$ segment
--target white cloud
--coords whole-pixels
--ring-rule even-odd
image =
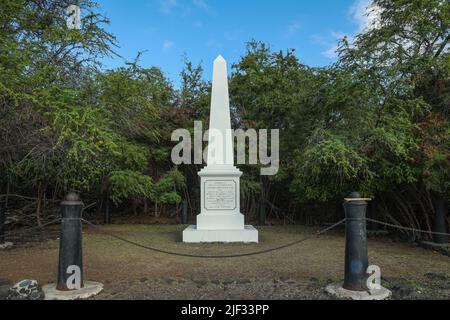
[[[336,59],[338,56],[337,50],[339,46],[338,45],[340,40],[342,40],[345,36],[350,41],[348,42],[353,42],[353,37],[341,32],[331,32],[332,40],[333,38],[332,42],[328,42],[328,47],[330,48],[320,53],[324,56],[331,59]]]
[[[182,0],[184,1],[176,0],[158,0],[159,2],[161,12],[168,15],[174,13],[174,12],[178,13],[182,16],[189,16],[196,9],[200,9],[212,13],[212,9],[209,5],[206,0],[194,0],[190,1]]]
[[[177,0],[160,0],[160,9],[162,13],[168,14],[172,13],[172,10],[178,5]]]
[[[346,34],[342,32],[338,32],[332,31],[331,33],[332,37],[336,40],[340,40],[345,37],[349,38],[349,35]],[[350,38],[352,38],[351,36]]]
[[[228,31],[224,32],[224,38],[229,41],[234,41],[238,39],[242,33],[241,31]]]
[[[290,37],[294,35],[300,30],[301,26],[301,25],[299,21],[295,20],[296,21],[292,21],[287,28],[286,35],[286,37]]]
[[[322,36],[317,34],[315,34],[310,37],[312,41],[314,44],[318,44],[323,46],[327,46],[329,43],[326,38]]]
[[[212,39],[208,41],[207,41],[205,45],[209,48],[215,50],[219,51],[223,49],[223,44],[216,40]]]
[[[367,24],[367,19],[366,14],[367,8],[370,3],[370,0],[356,0],[350,8],[349,11],[350,16],[354,23],[356,23],[358,27],[359,32],[360,31],[364,30]]]
[[[379,25],[381,10],[378,6],[372,4],[372,0],[356,0],[350,8],[349,11],[350,16],[353,21],[358,27],[357,33],[368,30],[379,27]]]
[[[326,50],[321,52],[321,55],[325,57],[330,59],[334,59],[337,58],[337,53],[338,45],[336,44],[332,44],[330,48]]]
[[[370,30],[379,27],[380,23],[380,17],[381,11],[379,7],[372,4],[372,0],[355,0],[348,11],[349,17],[356,26],[356,29],[350,33],[336,32],[332,31],[328,36],[324,36],[316,35],[312,36],[312,41],[322,46],[327,48],[321,52],[321,55],[330,59],[336,59],[338,55],[337,52],[339,41],[345,37],[351,45],[354,41],[354,38],[356,34]]]
[[[204,1],[206,0],[193,0],[193,4],[198,7],[205,9],[209,8],[208,7],[208,4]]]
[[[315,35],[311,36],[311,40],[315,43],[321,46],[327,48],[321,52],[321,55],[327,58],[332,59],[336,59],[338,55],[337,52],[339,41],[345,37],[351,42],[353,41],[353,37],[341,32],[336,32],[332,31],[329,35],[325,36],[319,35]]]
[[[168,50],[174,47],[175,43],[174,42],[169,40],[165,40],[163,43],[163,48],[164,50]]]

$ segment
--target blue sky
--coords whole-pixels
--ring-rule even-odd
[[[338,39],[345,35],[352,36],[364,27],[366,21],[364,14],[368,0],[220,0],[98,0],[100,11],[111,19],[111,25],[106,28],[116,36],[121,47],[116,51],[127,60],[133,60],[138,51],[148,50],[141,58],[141,63],[144,67],[155,66],[161,67],[165,73],[173,82],[177,88],[179,84],[179,74],[183,66],[184,55],[195,63],[201,62],[205,70],[205,79],[211,79],[212,63],[217,54],[222,54],[229,63],[236,62],[245,52],[245,42],[254,39],[269,43],[274,50],[294,48],[301,62],[313,66],[326,66],[335,60],[334,50]],[[124,58],[104,59],[105,68],[114,68],[124,64]]]

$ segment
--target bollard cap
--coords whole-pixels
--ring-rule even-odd
[[[356,192],[352,192],[349,196],[349,198],[362,198],[362,195],[360,193]]]
[[[66,195],[65,200],[66,201],[80,201],[80,197],[77,193],[73,192],[70,192]]]
[[[61,205],[84,205],[80,198],[79,194],[78,194],[74,192],[69,192],[66,196],[64,200],[64,201],[61,202]]]
[[[348,197],[344,199],[346,203],[347,202],[354,202],[365,203],[366,201],[370,201],[373,199],[369,198],[363,198],[361,194],[357,192],[352,192]]]

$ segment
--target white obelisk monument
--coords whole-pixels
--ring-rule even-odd
[[[198,173],[201,178],[201,212],[197,217],[197,225],[188,227],[183,233],[183,242],[191,243],[234,242],[258,242],[258,231],[252,226],[244,226],[244,216],[240,211],[240,179],[242,172],[234,166],[233,137],[231,126],[227,71],[227,66],[224,57],[220,56],[214,61],[212,91],[207,166]]]

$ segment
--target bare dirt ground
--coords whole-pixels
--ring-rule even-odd
[[[342,281],[344,260],[344,235],[341,229],[289,248],[262,255],[230,259],[203,259],[171,256],[146,250],[112,238],[90,228],[84,228],[84,259],[85,279],[103,282],[106,289],[95,299],[235,299],[239,300],[256,299],[330,299],[322,290],[328,283]],[[381,267],[383,285],[393,290],[394,299],[450,299],[450,257],[406,243],[395,243],[389,240],[369,239],[369,262]],[[206,255],[245,253],[274,247],[297,240],[314,231],[314,229],[297,226],[260,227],[260,244],[233,244],[229,245],[213,244],[184,244],[180,242],[183,227],[170,225],[111,225],[104,229],[128,239],[147,245],[177,252]],[[0,252],[0,277],[14,282],[24,279],[35,279],[44,284],[55,281],[58,257],[58,241],[54,239],[30,245],[19,246],[9,251]]]

